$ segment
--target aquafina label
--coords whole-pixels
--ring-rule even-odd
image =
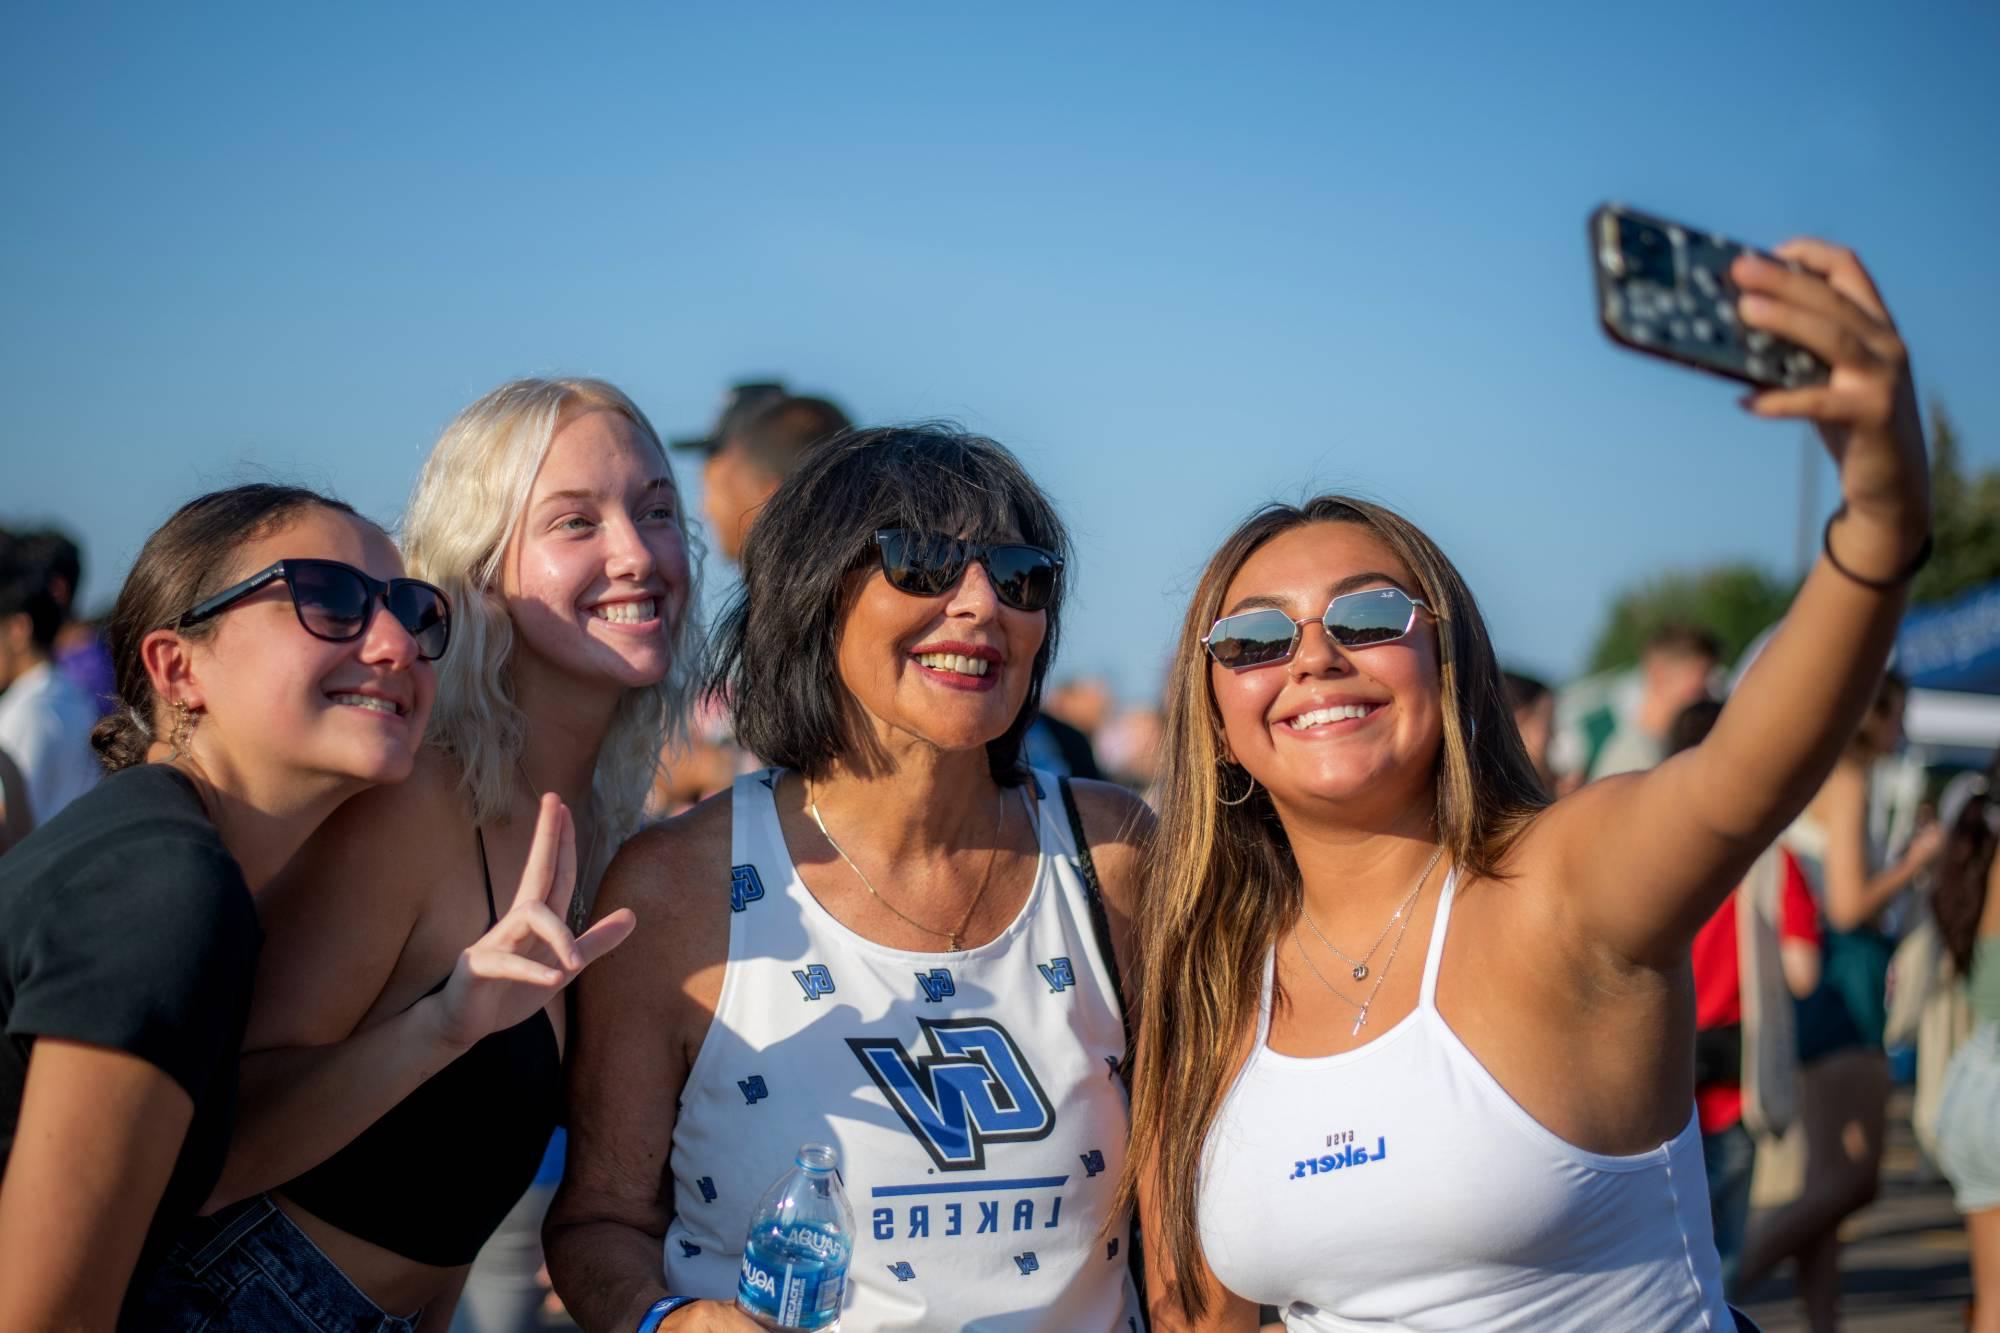
[[[835,1170],[837,1154],[831,1146],[810,1143],[800,1147],[794,1165],[767,1190],[756,1207],[745,1244],[739,1276],[737,1306],[763,1328],[826,1331],[838,1328],[852,1246],[853,1214]]]

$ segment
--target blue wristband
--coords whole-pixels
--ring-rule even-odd
[[[690,1296],[670,1296],[661,1299],[649,1307],[634,1333],[655,1333],[665,1318],[685,1306],[693,1304],[698,1298]]]

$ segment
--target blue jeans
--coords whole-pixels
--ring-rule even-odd
[[[1713,1234],[1721,1263],[1721,1273],[1726,1294],[1734,1294],[1749,1211],[1755,1151],[1755,1141],[1739,1120],[1716,1133],[1703,1135],[1703,1152],[1710,1197]]]
[[[121,1316],[120,1329],[163,1333],[413,1333],[413,1319],[385,1315],[265,1196],[260,1195],[188,1224],[161,1263],[137,1275]]]

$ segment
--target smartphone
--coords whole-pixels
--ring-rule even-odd
[[[1787,388],[1823,383],[1829,367],[1811,352],[1766,331],[1743,327],[1737,312],[1738,292],[1729,274],[1732,260],[1749,250],[1770,262],[1797,269],[1797,265],[1729,239],[1608,203],[1591,214],[1589,232],[1599,314],[1607,336],[1626,347],[1755,386]]]

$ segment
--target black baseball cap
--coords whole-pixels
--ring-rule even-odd
[[[713,454],[765,409],[789,396],[783,382],[738,382],[725,393],[721,410],[710,433],[703,437],[675,439],[669,442],[672,449]]]

